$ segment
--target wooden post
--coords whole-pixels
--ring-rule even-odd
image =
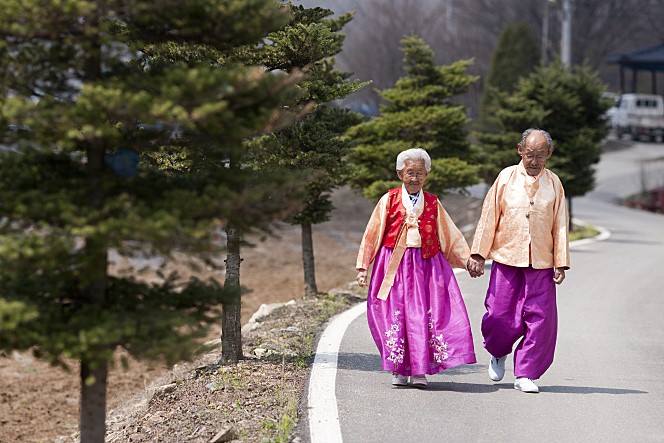
[[[637,92],[638,75],[638,71],[636,68],[632,68],[632,92],[635,93]]]
[[[625,92],[625,81],[624,66],[621,62],[620,67],[620,92],[623,93]]]

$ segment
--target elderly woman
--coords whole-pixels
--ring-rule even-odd
[[[399,153],[396,163],[397,174],[403,185],[388,191],[379,201],[369,221],[361,243],[356,265],[358,271],[357,280],[360,286],[366,286],[368,266],[374,261],[368,296],[368,320],[370,331],[382,357],[382,370],[392,371],[392,386],[406,386],[410,375],[412,386],[422,388],[427,386],[426,374],[435,374],[447,368],[476,362],[467,312],[451,266],[465,268],[470,255],[470,250],[463,236],[444,209],[436,196],[422,190],[431,166],[431,159],[424,149],[410,149]]]

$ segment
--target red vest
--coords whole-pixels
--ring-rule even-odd
[[[436,195],[424,191],[424,209],[422,214],[419,218],[419,230],[422,242],[422,254],[423,258],[430,258],[437,254],[439,247],[437,235],[437,199]],[[384,234],[382,245],[387,247],[394,248],[399,230],[403,222],[406,210],[402,203],[402,188],[395,188],[388,191],[388,210],[385,235]]]

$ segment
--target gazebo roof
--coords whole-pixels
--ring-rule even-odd
[[[659,71],[664,71],[664,42],[658,45],[640,49],[629,52],[609,55],[605,60],[607,63],[614,64],[618,64],[636,70]]]

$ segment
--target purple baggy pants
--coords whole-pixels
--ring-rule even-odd
[[[484,347],[492,356],[501,357],[511,353],[513,345],[522,337],[514,352],[514,373],[516,377],[525,377],[536,380],[549,368],[553,361],[557,332],[557,313],[555,284],[553,280],[553,269],[537,269],[511,266],[493,262],[488,290],[485,301],[487,311],[482,320],[482,332],[484,339]]]

